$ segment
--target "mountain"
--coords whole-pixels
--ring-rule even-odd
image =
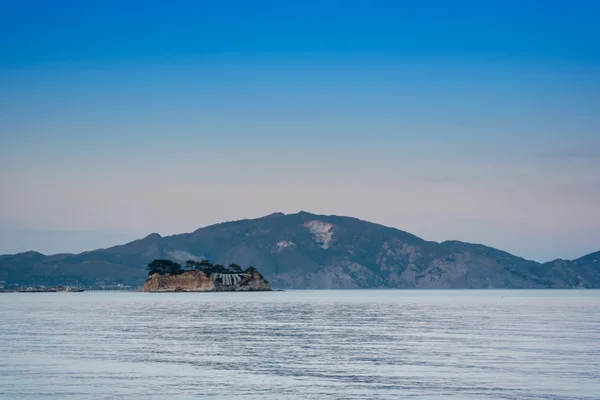
[[[163,237],[156,233],[124,245],[76,254],[60,254],[47,256],[34,252],[0,256],[0,281],[6,281],[6,285],[15,284],[27,285],[36,284],[50,285],[79,283],[92,286],[100,282],[142,285],[147,276],[146,263],[157,258],[167,258],[182,262],[207,258],[213,262],[227,265],[234,262],[245,266],[252,265],[260,270],[275,288],[550,288],[600,288],[600,251],[572,261],[557,260],[543,264],[527,260],[487,246],[456,241],[449,241],[441,243],[426,241],[407,232],[348,217],[316,215],[305,212],[295,214],[272,214],[261,218],[222,223],[198,229],[194,232]]]

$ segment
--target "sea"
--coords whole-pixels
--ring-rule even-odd
[[[237,293],[0,293],[0,399],[398,399],[573,399],[600,400],[600,290],[309,290],[297,291]]]

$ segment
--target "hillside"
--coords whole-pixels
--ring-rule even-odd
[[[304,212],[295,214],[272,214],[261,218],[223,223],[201,228],[193,232],[165,237],[156,234],[119,246],[76,254],[62,254],[47,256],[34,252],[0,256],[0,279],[9,284],[37,284],[52,285],[78,282],[85,285],[94,285],[100,282],[142,285],[147,276],[146,264],[153,259],[166,258],[182,262],[207,258],[216,263],[227,265],[233,261],[246,266],[252,265],[259,269],[275,288],[551,288],[600,288],[600,252],[571,261],[557,260],[543,264],[527,260],[496,249],[480,245],[454,241],[439,243],[426,241],[409,233],[348,217],[316,215]]]

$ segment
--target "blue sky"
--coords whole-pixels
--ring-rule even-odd
[[[37,249],[44,252],[80,251],[115,244],[155,231],[166,234],[190,231],[211,223],[284,211],[350,215],[406,230],[430,240],[456,239],[485,243],[536,260],[577,257],[600,249],[600,25],[596,20],[600,4],[593,1],[462,1],[180,2],[0,1],[0,188],[0,253]]]

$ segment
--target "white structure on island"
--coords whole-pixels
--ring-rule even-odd
[[[225,274],[221,273],[214,273],[212,276],[213,281],[220,279],[224,286],[225,285],[231,285],[235,284],[242,279],[249,276],[248,274],[244,273],[229,273]]]

